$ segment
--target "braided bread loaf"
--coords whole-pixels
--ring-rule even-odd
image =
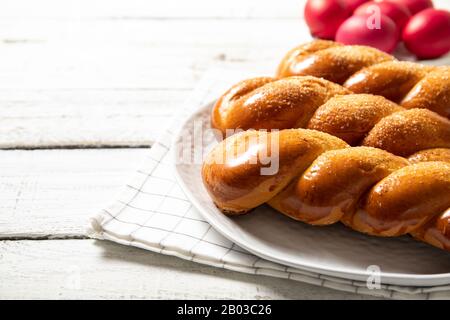
[[[294,219],[315,225],[329,225],[340,221],[354,230],[372,235],[390,237],[410,234],[418,239],[443,249],[450,250],[450,192],[450,149],[433,149],[421,151],[406,159],[376,148],[366,147],[350,147],[341,139],[315,130],[297,129],[268,132],[250,130],[236,134],[224,140],[211,151],[203,165],[202,174],[204,183],[215,204],[226,214],[233,215],[245,213],[264,203]],[[261,175],[261,168],[268,166],[262,155],[278,158],[278,170],[273,175]]]
[[[322,40],[316,40],[297,47],[288,52],[278,67],[277,76],[282,77],[305,75],[310,75],[320,77],[342,85],[355,93],[369,93],[379,95],[398,103],[406,109],[417,108],[426,108],[448,118],[450,117],[450,66],[439,67],[427,66],[410,62],[398,61],[392,56],[376,49],[364,46],[345,46],[332,41]]]
[[[350,90],[327,80],[311,76],[294,76],[281,79],[262,77],[241,81],[226,92],[216,103],[212,112],[212,126],[222,132],[224,136],[229,136],[228,129],[269,129],[307,128],[326,132],[342,139],[352,145],[360,145],[380,148],[401,156],[407,156],[424,149],[437,148],[450,148],[450,120],[426,109],[406,109],[383,97],[369,94],[352,94]]]

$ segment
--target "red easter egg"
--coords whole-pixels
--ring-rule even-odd
[[[343,0],[308,0],[304,9],[304,14],[306,22],[312,35],[320,38],[333,40],[335,36],[336,31],[341,24],[351,13],[348,9]]]
[[[403,30],[402,38],[407,48],[419,58],[426,59],[436,58],[445,54],[450,50],[450,12],[443,10],[439,10],[430,8],[422,11],[413,16]]]
[[[364,3],[368,2],[370,0],[344,0],[345,3],[347,7],[350,12],[354,12],[354,10]]]
[[[394,50],[398,42],[398,29],[395,23],[388,17],[382,14],[375,18],[370,15],[354,15],[342,23],[336,34],[336,41],[344,44],[353,45],[365,45],[374,47],[385,52],[390,53]]]
[[[391,1],[405,5],[409,10],[412,15],[413,15],[419,12],[428,8],[432,8],[433,4],[431,0],[389,0]],[[379,1],[383,3],[384,0]]]
[[[357,8],[353,13],[358,15],[365,14],[375,14],[376,10],[392,19],[396,24],[400,32],[401,32],[411,16],[408,8],[404,5],[398,2],[386,1],[379,2],[371,1],[365,3]]]

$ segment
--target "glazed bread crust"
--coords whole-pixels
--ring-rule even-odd
[[[315,225],[327,225],[340,222],[357,231],[376,236],[392,237],[406,234],[450,252],[450,67],[432,67],[410,62],[401,62],[386,53],[365,46],[345,46],[331,41],[317,40],[292,49],[280,63],[276,77],[258,77],[239,82],[222,95],[214,106],[211,119],[212,127],[221,131],[225,139],[209,154],[202,168],[203,182],[216,205],[227,215],[245,214],[260,205],[265,204],[296,220]],[[261,174],[268,164],[267,159],[277,161],[277,171],[270,174]],[[257,131],[249,129],[264,129],[270,132]],[[236,134],[233,130],[248,130]]]
[[[370,94],[352,94],[350,90],[328,80],[311,76],[296,76],[281,79],[266,77],[249,79],[240,82],[228,90],[216,103],[212,112],[212,126],[221,131],[224,137],[229,135],[228,129],[268,129],[307,128],[325,132],[337,136],[351,145],[361,145],[381,148],[397,155],[406,156],[418,151],[431,148],[450,148],[450,120],[427,109],[406,109],[384,97]]]
[[[410,234],[420,240],[446,250],[450,250],[450,161],[450,149],[444,148],[422,150],[405,159],[380,149],[369,147],[351,147],[342,140],[326,133],[304,129],[288,129],[275,132],[246,131],[232,136],[219,143],[208,156],[202,167],[204,185],[215,203],[224,213],[231,215],[243,214],[264,203],[293,219],[314,225],[327,225],[340,222],[357,231],[376,236],[390,237]],[[274,174],[262,175],[260,170],[268,166],[267,161],[263,161],[262,155],[275,156],[280,166]],[[276,150],[273,142],[278,143]]]
[[[345,46],[331,41],[316,40],[309,43],[301,45],[289,51],[282,60],[277,71],[277,77],[302,76],[308,75],[320,77],[342,85],[355,93],[369,93],[383,96],[399,104],[406,109],[419,108],[426,108],[448,118],[450,117],[450,66],[439,67],[427,66],[412,62],[398,61],[392,56],[371,47],[349,45]]]

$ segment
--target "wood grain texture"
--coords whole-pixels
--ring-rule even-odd
[[[161,125],[167,123],[182,102],[187,90],[173,88],[169,90],[126,89],[122,90],[107,89],[103,90],[91,89],[48,89],[44,90],[32,89],[16,89],[0,90],[1,115],[0,119],[0,147],[4,149],[23,148],[52,148],[94,146],[150,146],[153,141],[161,132]]]
[[[78,150],[67,150],[0,151],[0,239],[29,238],[51,238],[84,237],[89,218],[107,205],[110,204],[143,159],[146,149],[106,149]]]
[[[284,51],[302,39],[308,38],[301,19],[285,19],[280,10],[289,13],[289,6],[300,8],[298,2],[290,1],[272,12],[270,1],[251,1],[240,4],[236,1],[217,4],[202,0],[187,3],[171,1],[164,4],[138,1],[114,1],[111,5],[108,1],[81,2],[76,5],[63,6],[56,1],[43,0],[29,6],[27,1],[7,2],[0,15],[0,48],[2,55],[0,62],[0,111],[6,114],[0,120],[0,148],[118,145],[140,146],[152,143],[171,115],[175,113],[206,70],[217,63],[239,65],[250,70],[255,63],[266,65],[271,72]],[[19,19],[20,11],[26,13]]]
[[[139,249],[119,245],[104,241],[86,240],[64,240],[36,241],[0,241],[0,299],[28,298],[51,299],[77,298],[90,299],[239,299],[372,299],[370,297],[341,292],[288,280],[262,276],[249,275],[206,266],[176,258],[157,254]]]
[[[81,0],[73,3],[69,1],[49,0],[30,1],[26,0],[16,0],[3,3],[0,18],[14,19],[27,18],[51,18],[58,19],[81,18],[93,18],[97,19],[118,17],[139,18],[165,18],[176,19],[189,17],[190,18],[226,19],[241,18],[276,18],[280,19],[297,18],[301,11],[302,6],[305,0],[283,0],[283,5],[274,5],[274,1],[262,0],[230,0],[221,2],[206,0],[193,0],[189,1],[167,0],[163,2],[153,0]],[[298,8],[294,12],[292,8]]]

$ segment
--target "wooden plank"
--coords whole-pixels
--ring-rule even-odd
[[[0,239],[11,238],[84,236],[89,218],[99,210],[113,201],[118,193],[142,160],[147,149],[92,149],[90,150],[46,150],[24,151],[0,151]]]
[[[113,17],[122,18],[132,17],[151,18],[230,18],[255,18],[274,17],[281,18],[296,17],[305,0],[283,0],[283,6],[268,0],[230,0],[221,2],[205,0],[192,0],[188,1],[168,0],[157,2],[145,0],[88,0],[78,1],[74,3],[55,0],[43,0],[37,1],[15,0],[4,3],[0,12],[0,18],[20,19],[53,18],[61,19],[100,18],[109,18]]]
[[[4,39],[1,48],[3,58],[0,62],[0,90],[1,98],[0,111],[7,116],[0,119],[0,148],[25,147],[45,147],[95,145],[125,145],[140,146],[152,143],[168,120],[208,68],[217,63],[238,64],[244,70],[258,64],[266,66],[272,73],[282,54],[300,36],[278,37],[284,28],[298,34],[301,28],[290,28],[291,22],[277,21],[270,23],[243,21],[218,21],[213,23],[203,20],[175,21],[155,20],[83,21],[73,26],[70,21],[46,20],[30,28],[28,24],[18,25],[13,22],[0,21],[0,39]]]
[[[94,89],[50,90],[24,89],[18,90],[6,89],[0,91],[0,148],[40,148],[94,146],[149,146],[161,132],[182,104],[189,91],[181,89],[156,90],[138,89],[134,90],[130,89],[120,90],[109,89],[99,90]]]
[[[151,50],[126,49],[104,48],[91,48],[87,43],[76,48],[72,47],[66,47],[62,44],[54,46],[36,44],[32,45],[12,46],[4,45],[1,49],[4,60],[0,64],[0,89],[126,89],[149,88],[155,89],[164,88],[183,89],[192,87],[192,82],[196,80],[195,74],[189,64],[190,61],[173,59],[169,56],[149,54]],[[172,76],[176,73],[177,77]]]
[[[218,63],[235,63],[244,69],[256,64],[267,66],[267,70],[273,73],[285,50],[256,46],[252,48],[234,48],[223,46],[214,48],[210,47],[196,47],[195,42],[185,47],[167,47],[163,49],[158,49],[151,46],[147,48],[135,45],[128,48],[120,48],[120,43],[103,48],[92,48],[87,49],[39,44],[33,45],[0,45],[3,58],[0,62],[0,90],[7,89],[55,90],[66,89],[152,89],[191,89],[206,69]],[[287,48],[291,46],[287,44],[283,47]]]
[[[282,19],[262,20],[216,20],[198,19],[176,20],[147,20],[143,19],[117,20],[39,20],[30,27],[30,22],[26,21],[19,22],[8,20],[0,20],[0,39],[4,45],[27,45],[32,47],[40,43],[64,45],[65,48],[70,47],[75,51],[77,47],[82,55],[85,50],[95,49],[110,44],[123,45],[114,49],[120,50],[126,49],[125,44],[135,44],[162,48],[209,47],[236,48],[240,47],[251,48],[264,46],[268,47],[286,43],[286,41],[301,42],[296,36],[310,35],[303,22],[303,18],[286,20]],[[79,48],[80,44],[90,44],[85,48]]]
[[[65,240],[35,241],[0,241],[0,299],[26,299],[147,299],[370,299],[370,297],[351,294],[288,280],[262,276],[248,275],[205,266],[173,257],[165,256],[134,248],[119,245],[104,241],[84,240]]]

